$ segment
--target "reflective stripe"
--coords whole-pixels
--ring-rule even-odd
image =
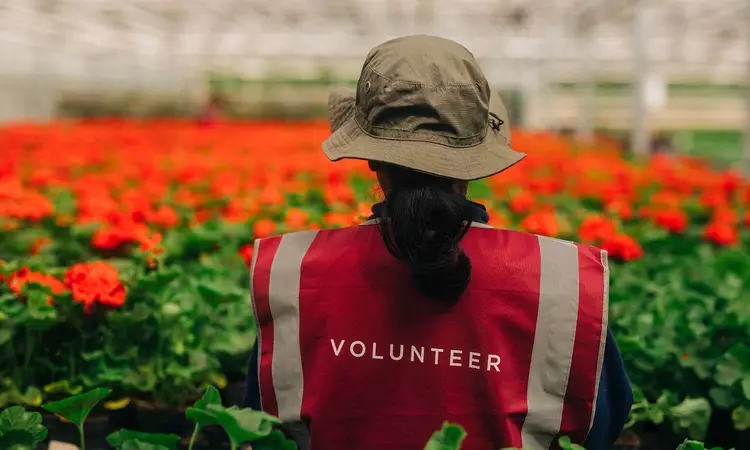
[[[472,222],[471,225],[471,227],[478,228],[493,229],[495,228],[487,224],[479,222]]]
[[[255,277],[255,270],[260,248],[260,239],[255,239],[253,248],[253,252],[250,270],[250,280],[249,284],[251,296],[251,306],[253,310],[256,326],[261,323],[259,318],[258,309],[255,305],[256,300],[255,285],[254,279]],[[262,406],[262,389],[260,388],[261,378],[261,364],[262,334],[258,328],[257,333],[257,339],[256,346],[258,355],[257,360],[257,370],[258,390],[260,403]]]
[[[606,345],[608,325],[609,284],[609,279],[608,256],[607,251],[601,250],[600,256],[603,269],[603,288],[602,311],[602,324],[595,381],[595,388],[590,422],[589,427],[589,433],[593,425],[596,411],[598,392]]]
[[[565,393],[567,389],[574,347],[578,310],[579,293],[578,250],[574,243],[538,236],[541,264],[539,306],[530,367],[527,400],[528,410],[522,429],[522,445],[524,449],[533,450],[548,449],[560,430]]]
[[[303,392],[303,377],[299,337],[300,328],[299,295],[302,260],[317,234],[317,230],[286,235],[282,237],[271,267],[269,287],[269,301],[273,322],[274,337],[273,348],[272,371],[273,385],[277,401],[279,418],[284,422],[294,422],[300,420]]]

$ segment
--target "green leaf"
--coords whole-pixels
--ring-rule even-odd
[[[0,414],[0,448],[9,448],[13,446],[28,446],[28,448],[34,448],[38,442],[43,441],[46,437],[48,432],[42,423],[42,418],[40,414],[35,412],[27,412],[22,406],[14,406],[3,410]]]
[[[166,450],[175,450],[180,437],[175,434],[167,434],[147,433],[123,429],[109,435],[106,439],[109,444],[116,448],[120,449],[125,448],[126,443],[142,445],[148,444],[157,446]],[[131,447],[134,448],[152,448],[150,447]]]
[[[678,429],[687,430],[690,437],[698,439],[703,439],[707,431],[712,410],[709,402],[704,398],[687,398],[678,405],[670,408],[670,417],[675,428]]]
[[[193,407],[186,410],[186,416],[201,427],[218,425],[222,427],[232,442],[237,445],[247,442],[251,442],[270,435],[274,426],[280,424],[280,420],[268,414],[250,409],[241,409],[236,407],[226,408],[220,405],[208,404],[205,408]]]
[[[732,411],[732,418],[735,429],[742,431],[745,430],[750,429],[750,410],[742,406],[739,406]]]
[[[750,375],[748,375],[742,380],[742,384],[741,384],[743,392],[745,399],[750,400]]]
[[[9,341],[13,337],[14,331],[14,327],[10,324],[6,324],[0,323],[0,345],[2,345]]]
[[[571,442],[570,438],[566,436],[559,438],[560,449],[563,450],[586,450],[581,446]]]
[[[730,386],[741,379],[743,370],[742,366],[742,362],[737,359],[734,355],[727,354],[724,359],[719,362],[716,367],[716,372],[715,379],[716,383],[722,386]]]
[[[295,442],[287,439],[281,430],[274,429],[270,435],[253,442],[252,447],[253,450],[296,450],[297,446]]]
[[[466,436],[466,432],[461,426],[447,422],[445,422],[440,430],[433,434],[425,447],[425,450],[457,450],[461,448],[461,443]]]
[[[77,386],[73,387],[70,382],[70,380],[61,380],[45,385],[43,389],[45,393],[60,393],[68,395],[76,395],[81,393],[83,389],[81,386]],[[84,359],[87,360],[86,358],[84,355]]]
[[[724,409],[733,407],[737,404],[737,400],[730,390],[726,388],[714,387],[709,390],[709,395],[712,401],[720,408]]]
[[[142,441],[138,439],[132,439],[127,441],[126,441],[120,446],[115,448],[119,450],[169,450],[175,447],[168,447],[161,445]]]
[[[42,404],[43,398],[42,392],[37,387],[33,386],[28,386],[22,396],[22,400],[25,405],[32,406],[38,406]]]
[[[198,399],[193,407],[201,409],[206,409],[210,405],[221,405],[222,403],[221,397],[219,391],[213,386],[208,386],[203,395],[199,400]]]
[[[81,428],[86,418],[96,405],[104,398],[111,393],[111,389],[103,388],[96,388],[94,390],[58,401],[42,405],[44,409],[65,419],[73,423],[79,428]]]
[[[696,441],[686,440],[678,447],[678,449],[676,450],[705,450],[705,446],[701,443]]]

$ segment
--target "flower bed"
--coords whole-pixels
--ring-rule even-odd
[[[223,407],[220,393],[210,385],[196,403],[186,410],[185,415],[194,425],[189,439],[183,444],[179,435],[168,433],[152,433],[121,429],[108,434],[101,448],[114,448],[120,450],[175,450],[179,447],[192,450],[201,442],[200,433],[208,428],[221,428],[227,439],[229,450],[238,450],[246,444],[257,450],[296,450],[298,445],[288,439],[277,427],[282,422],[274,416],[247,408]],[[39,413],[26,411],[22,406],[14,406],[0,411],[0,447],[16,450],[34,449],[47,437],[49,431]],[[84,430],[88,416],[96,405],[111,392],[105,388],[97,389],[43,405],[42,409],[53,413],[57,418],[67,421],[69,428],[76,428],[77,440],[83,450],[91,443]],[[459,425],[445,422],[442,428],[431,435],[424,450],[459,450],[468,433]],[[560,437],[559,444],[560,450],[586,450],[566,437]],[[701,442],[685,440],[676,450],[706,450]]]
[[[378,196],[366,164],[359,162],[329,163],[318,149],[329,130],[325,122],[287,123],[262,122],[201,125],[186,121],[108,121],[11,126],[0,130],[0,260],[0,365],[0,407],[12,404],[36,405],[99,385],[114,390],[106,409],[178,410],[195,401],[195,393],[210,384],[222,387],[241,381],[255,331],[247,291],[247,268],[254,238],[293,230],[354,225],[369,214],[369,206]],[[611,260],[610,323],[624,356],[638,398],[631,418],[640,434],[647,423],[667,421],[678,435],[713,440],[728,447],[741,437],[734,432],[750,427],[750,287],[749,232],[750,186],[734,173],[717,173],[700,162],[656,157],[639,165],[623,159],[616,144],[602,139],[590,148],[577,148],[560,136],[515,132],[513,146],[531,156],[502,175],[471,184],[471,197],[488,205],[492,225],[588,242],[609,250]]]

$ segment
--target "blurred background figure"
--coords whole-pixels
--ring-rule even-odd
[[[211,125],[217,121],[221,119],[221,100],[217,94],[212,94],[205,103],[199,118],[199,123],[206,126]]]
[[[660,0],[426,0],[278,0],[270,3],[262,0],[2,0],[0,8],[0,121],[105,116],[199,116],[205,124],[217,119],[219,108],[229,117],[323,118],[330,85],[354,82],[361,66],[361,55],[377,43],[404,34],[434,34],[464,43],[477,57],[494,89],[500,92],[516,116],[510,121],[531,130],[566,131],[586,142],[596,133],[606,133],[626,143],[633,154],[646,156],[656,148],[708,157],[725,167],[749,168],[750,146],[742,137],[750,127],[748,80],[750,76],[750,0]]]

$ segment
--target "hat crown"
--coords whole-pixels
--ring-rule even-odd
[[[489,121],[490,89],[486,79],[473,56],[466,48],[451,40],[427,35],[418,35],[394,39],[377,46],[368,54],[357,85],[355,118],[362,129],[373,136],[398,139],[413,139],[453,146],[470,146],[481,142],[488,129]]]

